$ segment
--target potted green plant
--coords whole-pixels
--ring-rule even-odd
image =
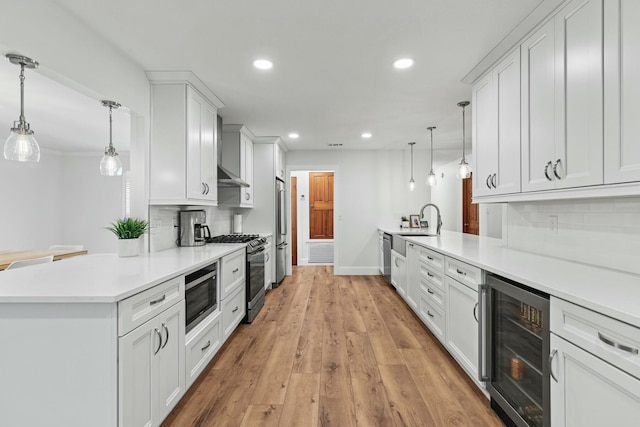
[[[409,228],[409,221],[406,216],[402,216],[401,219],[401,228]]]
[[[118,238],[118,256],[123,257],[130,257],[139,255],[140,251],[140,237],[149,230],[149,225],[148,221],[138,218],[121,218],[123,219],[118,219],[109,226],[106,229],[114,233]]]

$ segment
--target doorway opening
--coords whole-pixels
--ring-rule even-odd
[[[463,223],[462,232],[470,234],[479,235],[479,208],[478,204],[472,204],[473,173],[470,177],[462,180],[462,193]]]
[[[334,265],[334,170],[302,170],[291,172],[291,203],[292,265]]]

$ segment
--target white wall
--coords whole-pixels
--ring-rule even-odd
[[[62,156],[62,169],[61,194],[62,198],[61,213],[61,219],[62,237],[58,244],[83,244],[90,253],[116,252],[117,240],[113,234],[104,228],[117,219],[123,217],[124,213],[123,204],[123,183],[124,175],[119,177],[112,177],[102,176],[99,171],[99,166],[102,152],[88,154],[84,153],[66,154]],[[119,156],[125,172],[129,170],[129,153],[120,151]]]
[[[324,169],[335,171],[335,212],[337,219],[334,224],[335,230],[335,249],[334,272],[338,274],[377,274],[378,226],[399,226],[400,216],[415,212],[429,200],[429,191],[425,185],[418,185],[415,191],[411,193],[408,186],[410,167],[408,151],[390,150],[371,151],[355,150],[332,150],[304,151],[287,152],[287,171]],[[415,168],[414,178],[418,184],[426,181],[427,170]]]
[[[505,232],[502,240],[508,247],[549,256],[632,272],[639,275],[640,269],[638,258],[640,251],[640,197],[593,199],[579,200],[511,203],[507,207],[504,222]],[[549,216],[556,216],[558,220],[557,234],[551,230],[549,224]]]
[[[435,204],[439,207],[443,224],[441,229],[460,232],[462,231],[462,182],[456,175],[460,159],[436,168],[434,171],[437,177],[437,184],[431,190],[431,202]],[[436,211],[432,208],[428,208],[430,231],[435,231],[436,221]],[[425,209],[425,218],[427,218],[427,212]],[[469,158],[469,163],[472,163]]]
[[[52,244],[62,243],[61,212],[61,197],[62,163],[61,156],[57,153],[46,150],[41,150],[41,161],[37,163],[25,163],[10,161],[0,157],[0,193],[1,197],[0,220],[0,250],[12,250],[45,249]]]

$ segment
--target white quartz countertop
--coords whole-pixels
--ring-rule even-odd
[[[640,279],[639,275],[528,253],[504,247],[500,239],[484,237],[454,232],[443,231],[441,236],[415,236],[403,237],[408,241],[412,242],[476,266],[480,268],[557,297],[574,303],[636,326],[640,328]],[[381,228],[378,230],[391,234],[408,234],[406,230],[395,228]]]
[[[0,271],[0,303],[65,303],[69,302],[82,303],[111,303],[119,301],[179,275],[188,273],[228,254],[245,248],[246,244],[208,244],[203,246],[178,248],[127,258],[120,258],[115,254],[91,254],[74,257],[51,263],[30,266],[13,270]]]

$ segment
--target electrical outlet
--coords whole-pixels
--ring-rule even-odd
[[[548,218],[549,228],[552,234],[558,234],[558,216],[554,215],[550,215]]]

